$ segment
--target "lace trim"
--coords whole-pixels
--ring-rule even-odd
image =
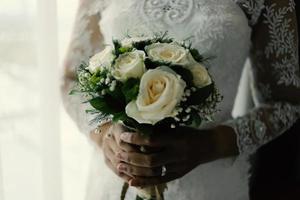
[[[272,108],[269,104],[256,109],[250,114],[246,117],[240,117],[234,120],[228,122],[225,124],[232,127],[237,133],[237,142],[239,149],[239,153],[249,155],[253,153],[261,146],[267,143],[275,138],[279,136],[291,127],[297,120],[300,116],[300,106],[293,106],[287,103],[277,103]],[[268,113],[273,113],[270,117],[266,122],[261,119]]]

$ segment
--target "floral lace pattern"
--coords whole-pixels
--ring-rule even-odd
[[[241,7],[245,12],[245,13],[249,18],[249,24],[252,25],[256,24],[256,23],[260,16],[261,12],[264,7],[264,0],[234,0],[237,4],[241,6]]]
[[[277,79],[277,84],[283,84],[287,86],[292,85],[300,87],[299,70],[296,66],[298,65],[298,46],[295,42],[295,35],[297,34],[296,30],[291,28],[291,19],[286,16],[290,13],[295,12],[295,4],[293,0],[289,0],[289,4],[288,5],[277,10],[276,7],[276,3],[266,7],[266,11],[264,15],[264,22],[268,27],[271,40],[269,42],[265,49],[265,55],[269,58],[274,54],[278,57],[283,57],[279,60],[277,60],[271,65],[274,69],[274,75]]]
[[[92,0],[84,0],[80,5],[77,15],[73,32],[69,54],[66,61],[70,67],[75,67],[79,65],[82,61],[86,61],[93,53],[97,51],[101,47],[95,48],[91,38],[96,30],[93,28],[89,27],[90,22],[93,17],[100,19],[100,12],[106,8],[109,3],[105,0],[96,1]]]
[[[173,1],[165,0],[145,0],[144,3],[144,11],[145,15],[150,19],[157,20],[163,19],[162,20],[169,24],[176,23],[181,23],[186,19],[187,19],[192,12],[193,6],[193,0],[171,0]]]
[[[241,153],[249,154],[254,152],[257,148],[278,136],[291,127],[300,116],[300,101],[295,106],[284,99],[287,97],[281,96],[282,102],[274,102],[273,97],[278,96],[277,87],[282,87],[288,89],[294,88],[294,90],[300,90],[300,84],[297,30],[295,12],[295,4],[293,0],[283,2],[269,1],[265,0],[262,5],[261,0],[256,1],[252,0],[246,1],[242,0],[237,2],[247,9],[246,13],[251,13],[255,14],[261,11],[259,19],[261,21],[253,20],[264,26],[257,31],[256,24],[252,22],[254,35],[262,34],[258,37],[264,36],[265,42],[255,42],[255,37],[251,56],[253,65],[252,69],[253,91],[255,102],[258,107],[245,116],[233,121],[232,124],[238,134],[238,143]],[[293,92],[284,95],[289,95],[293,98]]]

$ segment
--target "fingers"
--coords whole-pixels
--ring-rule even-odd
[[[129,144],[122,141],[119,143],[119,147],[122,151],[127,152],[139,152],[139,148]]]
[[[116,168],[117,165],[121,162],[120,160],[116,158],[115,154],[110,146],[106,145],[105,145],[103,149],[104,150],[104,154],[107,159],[109,159],[113,166]]]
[[[117,167],[118,170],[130,176],[137,177],[161,177],[162,175],[162,166],[160,167],[149,168],[143,167],[134,166],[126,163],[119,163]],[[167,172],[173,174],[171,173],[182,172],[185,170],[185,166],[182,165],[178,163],[173,163],[175,164],[170,164],[166,166]]]
[[[131,145],[122,141],[117,142],[114,135],[110,136],[106,136],[104,139],[107,144],[108,142],[108,144],[111,148],[116,155],[117,153],[122,151],[127,152],[138,152],[138,149]]]
[[[104,149],[105,155],[105,162],[108,167],[118,176],[123,179],[127,182],[129,182],[133,177],[125,173],[118,170],[117,168],[118,164],[120,164],[121,161],[117,159],[112,149],[107,145],[105,145],[103,151]]]
[[[161,134],[158,136],[150,135],[152,136],[146,136],[142,135],[139,133],[123,132],[120,137],[120,139],[124,142],[135,145],[143,146],[158,147],[162,147],[167,145],[170,144],[171,141],[174,142],[175,137],[171,140],[169,134]]]
[[[113,138],[114,140],[120,148],[122,150],[128,152],[135,152],[133,151],[137,152],[140,150],[134,146],[131,145],[125,142],[120,139],[121,134],[123,133],[125,129],[122,125],[118,124],[114,124],[111,131],[112,133]]]
[[[117,159],[116,154],[116,153],[121,151],[121,149],[116,142],[113,135],[111,136],[107,135],[104,139],[103,151],[104,153],[106,166],[107,165],[114,173],[125,181],[129,183],[129,181],[134,177],[117,169],[118,164],[120,164],[121,160]]]
[[[112,131],[112,135],[113,133],[114,138],[117,142],[118,143],[121,141],[120,138],[121,133],[125,131],[124,130],[123,126],[122,126],[119,124],[113,124]]]
[[[119,177],[123,179],[125,182],[129,183],[133,178],[126,174],[117,170],[112,163],[108,158],[105,158],[105,162],[108,167]]]
[[[118,170],[123,173],[133,176],[137,176],[152,177],[161,176],[161,170],[162,172],[161,167],[152,168],[140,167],[139,167],[124,163],[120,163],[117,167]]]
[[[170,163],[181,161],[180,157],[179,159],[175,154],[172,154],[165,150],[166,151],[159,152],[161,153],[148,154],[133,152],[118,152],[117,154],[117,158],[126,163],[129,164],[140,167],[146,167],[150,168],[162,166],[167,164]]]
[[[132,186],[139,187],[143,187],[157,185],[164,183],[166,183],[179,178],[182,176],[177,173],[170,173],[165,176],[157,177],[136,177],[128,182]]]

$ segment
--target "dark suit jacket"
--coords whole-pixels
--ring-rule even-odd
[[[300,118],[297,123],[288,131],[278,138],[259,149],[255,155],[253,155],[251,159],[252,167],[250,171],[251,176],[249,181],[250,189],[250,196],[252,200],[300,200]],[[298,27],[300,27],[300,2],[296,0],[296,6],[298,23]],[[298,34],[300,39],[300,31],[299,29]]]

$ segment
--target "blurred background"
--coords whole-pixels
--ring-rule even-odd
[[[91,145],[89,145],[86,137],[77,131],[76,127],[65,112],[60,101],[59,90],[62,63],[69,41],[74,19],[78,4],[78,0],[65,0],[56,2],[55,0],[0,0],[0,125],[0,200],[79,200],[84,199],[90,159]]]

